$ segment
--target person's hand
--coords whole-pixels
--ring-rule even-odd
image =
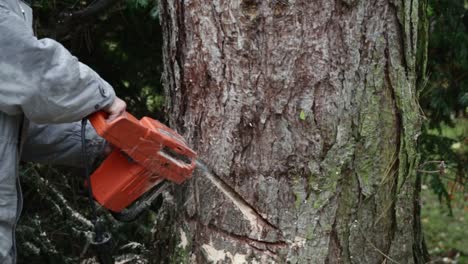
[[[111,121],[124,114],[126,110],[126,103],[122,100],[120,98],[116,97],[113,103],[109,106],[102,109],[105,112],[109,114],[107,121]]]

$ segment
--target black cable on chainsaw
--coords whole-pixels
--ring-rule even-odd
[[[92,213],[92,217],[91,221],[96,228],[98,218],[96,206],[94,202],[92,189],[89,168],[87,153],[86,146],[86,131],[87,119],[85,118],[83,119],[82,120],[81,132],[82,154],[82,160],[84,163],[84,172],[87,185],[87,193],[88,198],[91,208]],[[96,233],[96,238],[99,237],[97,231]],[[100,230],[95,230],[98,231]]]
[[[84,163],[84,172],[87,185],[88,193],[88,198],[91,208],[92,213],[91,220],[93,224],[94,228],[95,237],[91,238],[91,242],[95,247],[97,251],[98,258],[101,264],[109,264],[113,263],[112,256],[106,252],[107,248],[106,244],[110,239],[110,234],[104,231],[102,226],[98,219],[97,209],[93,197],[94,197],[92,187],[91,180],[90,171],[87,154],[86,145],[86,130],[87,120],[85,117],[82,121],[81,131],[82,155],[82,159]]]

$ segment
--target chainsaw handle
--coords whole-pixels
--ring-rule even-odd
[[[102,110],[98,111],[97,111],[89,115],[88,119],[100,119],[107,120],[107,119],[109,115],[108,113]]]
[[[98,134],[103,138],[106,131],[110,125],[107,121],[109,114],[103,111],[97,111],[89,116],[88,119],[92,125],[95,129]]]
[[[100,136],[105,138],[105,134],[108,129],[114,124],[116,124],[119,120],[124,119],[130,119],[130,120],[138,123],[138,121],[134,116],[127,112],[124,112],[122,115],[115,119],[109,122],[107,119],[108,119],[109,115],[107,112],[101,110],[94,113],[89,116],[88,119],[97,132]]]

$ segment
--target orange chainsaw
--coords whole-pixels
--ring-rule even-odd
[[[139,120],[127,112],[122,116],[110,122],[106,120],[107,114],[103,112],[97,112],[89,117],[89,120],[99,135],[105,139],[114,146],[113,150],[98,168],[90,177],[90,183],[92,187],[92,195],[97,202],[112,212],[115,218],[121,221],[131,221],[147,208],[161,195],[163,190],[167,187],[166,180],[179,184],[190,178],[196,166],[196,153],[188,147],[184,139],[173,130],[154,119],[144,117]]]

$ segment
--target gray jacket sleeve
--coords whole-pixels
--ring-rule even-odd
[[[75,123],[46,125],[30,123],[28,128],[27,137],[24,144],[21,159],[24,161],[31,161],[45,164],[64,165],[76,167],[83,167],[85,163],[82,158],[81,127],[81,122],[73,122]],[[99,158],[104,157],[104,149],[106,145],[105,140],[97,135],[93,127],[88,123],[86,131],[86,137],[87,161],[90,165]]]
[[[28,119],[36,123],[65,123],[79,120],[93,112],[111,104],[115,98],[115,93],[111,86],[106,82],[95,72],[87,66],[81,63],[60,44],[52,39],[44,39],[38,40],[23,19],[10,11],[0,6],[0,111],[13,115],[24,113]]]

